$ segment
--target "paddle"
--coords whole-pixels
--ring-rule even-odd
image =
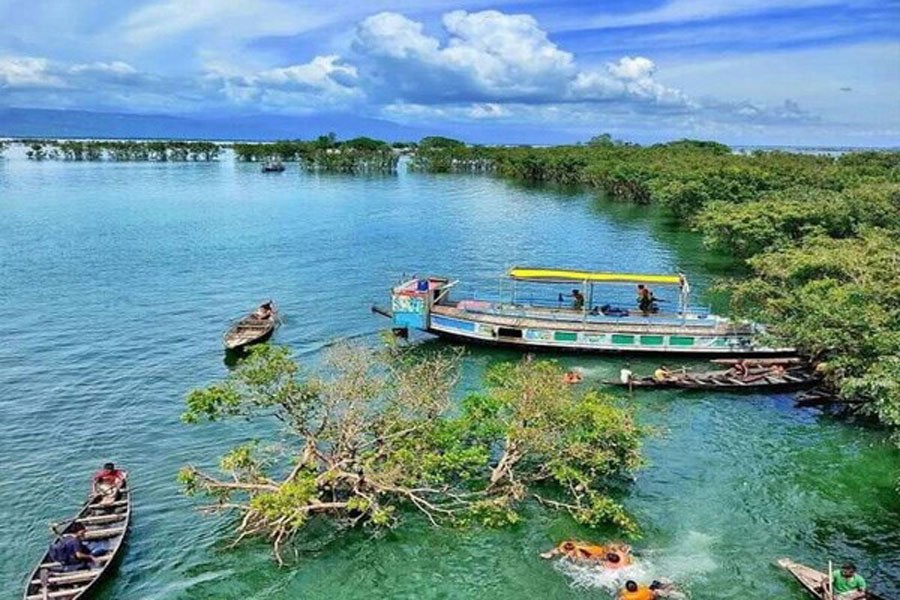
[[[830,559],[828,562],[828,581],[825,587],[825,600],[834,600],[833,585],[833,571],[832,562]]]

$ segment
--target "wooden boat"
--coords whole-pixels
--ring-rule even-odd
[[[279,162],[267,162],[262,166],[261,170],[263,173],[276,172],[281,172],[285,171],[285,167],[283,163]]]
[[[69,521],[61,533],[53,539],[54,543],[68,533],[76,523],[81,523],[87,527],[86,541],[105,541],[108,545],[108,551],[97,559],[97,564],[89,569],[66,572],[54,570],[62,566],[51,560],[48,547],[41,560],[29,576],[24,595],[24,600],[80,600],[89,596],[106,576],[122,553],[131,518],[131,493],[128,487],[126,482],[117,494],[115,501],[106,503],[98,502],[96,497],[91,497],[74,518]]]
[[[234,324],[224,335],[223,342],[227,350],[240,350],[250,345],[266,341],[273,333],[277,323],[277,311],[272,300],[260,305],[257,309]],[[259,316],[261,312],[268,313],[264,318]]]
[[[501,281],[500,300],[478,298],[451,300],[451,290],[460,282],[441,277],[414,277],[391,288],[391,309],[373,307],[374,312],[391,317],[394,331],[418,330],[463,342],[509,346],[528,351],[543,350],[609,353],[666,354],[730,357],[759,357],[797,354],[794,349],[766,347],[756,342],[760,327],[751,323],[736,323],[689,304],[689,284],[684,275],[627,274],[515,267]],[[674,309],[642,311],[595,302],[595,285],[664,285],[677,287],[678,301]],[[558,286],[544,299],[535,299],[534,293],[546,294],[548,285]],[[570,292],[577,285],[571,304],[559,290]],[[504,286],[512,292],[504,295]],[[521,299],[530,293],[528,301]]]
[[[782,558],[777,561],[778,566],[787,570],[797,579],[806,590],[816,598],[823,600],[831,600],[830,595],[826,596],[821,587],[823,581],[827,580],[827,575],[823,572],[818,571],[807,566],[795,562],[788,558]],[[886,600],[870,591],[866,595],[867,600]]]
[[[717,371],[698,373],[676,373],[660,382],[651,377],[634,379],[629,386],[633,388],[652,388],[693,390],[754,393],[765,392],[781,392],[794,391],[815,385],[819,380],[815,374],[803,369],[790,369],[779,375],[770,375],[765,372],[756,374],[751,370],[750,379],[739,379],[729,371]],[[605,384],[623,387],[630,387],[618,380],[604,381]]]

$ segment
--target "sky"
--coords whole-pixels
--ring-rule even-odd
[[[501,142],[518,138],[523,130],[539,144],[543,133],[583,140],[607,131],[617,138],[641,143],[689,137],[743,144],[900,146],[900,0],[556,0],[452,0],[368,0],[362,3],[333,0],[0,0],[0,107],[42,108],[209,117],[345,114],[449,131],[478,131]]]

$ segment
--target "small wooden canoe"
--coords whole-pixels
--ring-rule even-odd
[[[822,582],[827,580],[827,575],[810,567],[795,562],[788,558],[781,558],[776,563],[778,566],[790,572],[810,594],[821,600],[826,600],[826,596],[822,590]],[[886,600],[870,591],[866,595],[867,600]]]
[[[277,321],[277,312],[273,302],[269,301],[260,305],[256,310],[234,324],[225,334],[223,340],[226,350],[239,350],[256,343],[261,343],[270,338],[276,327]],[[260,316],[261,312],[266,316]]]
[[[285,167],[282,163],[278,162],[274,162],[272,163],[267,163],[262,166],[261,170],[263,173],[276,172],[281,172],[285,171]]]
[[[770,375],[765,373],[755,374],[747,379],[736,378],[730,371],[718,371],[699,373],[676,374],[659,382],[651,377],[634,379],[629,385],[634,388],[650,388],[694,390],[755,393],[764,392],[783,392],[800,390],[815,385],[819,380],[814,374],[805,370],[793,369],[778,375]],[[603,382],[610,386],[630,387],[617,380]]]
[[[51,561],[49,547],[29,576],[24,595],[24,600],[80,600],[88,598],[108,573],[122,553],[131,518],[131,494],[126,481],[113,502],[102,503],[91,497],[74,518],[70,520],[61,534],[54,537],[51,545],[66,535],[77,522],[86,526],[87,530],[85,541],[89,543],[103,541],[108,549],[90,569],[62,572],[60,563]]]

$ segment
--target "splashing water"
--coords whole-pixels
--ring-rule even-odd
[[[647,550],[640,551],[633,564],[623,568],[611,569],[596,564],[576,563],[564,558],[557,561],[554,568],[571,580],[570,586],[577,589],[601,589],[608,592],[614,597],[624,586],[627,581],[632,580],[643,585],[647,585],[654,581],[677,584],[678,592],[669,592],[668,598],[690,598],[689,589],[691,582],[716,569],[716,565],[711,551],[714,541],[714,537],[690,530],[682,539],[680,543],[663,551]]]

